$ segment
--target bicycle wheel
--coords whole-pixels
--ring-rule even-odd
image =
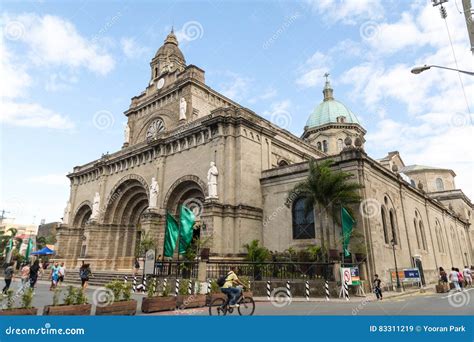
[[[225,305],[225,300],[221,298],[215,298],[209,305],[209,315],[214,316],[222,316],[226,315],[227,311],[227,309]]]
[[[252,297],[244,297],[239,301],[239,305],[238,309],[239,315],[248,316],[254,315],[253,314],[255,310],[255,303]]]

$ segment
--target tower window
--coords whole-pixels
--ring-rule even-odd
[[[323,140],[322,144],[323,152],[328,152],[328,145],[327,140]]]
[[[321,142],[317,142],[317,149],[321,151],[322,149],[322,147]]]
[[[343,141],[342,139],[338,139],[337,142],[337,148],[339,152],[343,150]]]
[[[444,187],[443,180],[441,178],[437,178],[436,181],[436,185],[437,191],[444,191]]]
[[[158,77],[158,69],[156,66],[154,69],[154,76],[155,78]]]
[[[344,116],[340,116],[336,118],[337,123],[345,123],[346,121],[346,117]]]

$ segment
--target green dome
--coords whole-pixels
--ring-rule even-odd
[[[338,101],[333,99],[329,99],[325,100],[315,108],[313,112],[309,117],[306,124],[307,128],[311,128],[324,125],[330,123],[338,123],[337,118],[342,116],[345,117],[344,123],[355,123],[361,125],[354,113],[349,109],[345,105]]]
[[[339,121],[339,123],[353,123],[361,125],[354,113],[343,104],[333,98],[333,90],[328,79],[329,74],[327,72],[324,76],[326,77],[326,82],[323,91],[324,98],[322,103],[318,105],[308,119],[306,124],[306,128],[311,128],[320,126],[331,123],[338,123],[338,117],[345,117],[344,121]]]

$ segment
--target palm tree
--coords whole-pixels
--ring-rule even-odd
[[[325,238],[324,234],[323,223],[324,225],[323,214],[326,219],[330,213],[334,225],[340,221],[340,213],[341,207],[345,207],[351,204],[359,203],[362,200],[358,190],[363,187],[358,183],[348,181],[354,176],[350,173],[341,171],[335,171],[331,169],[333,162],[332,160],[326,160],[319,162],[313,159],[309,160],[309,174],[306,179],[294,187],[293,193],[301,194],[306,197],[305,206],[305,213],[308,214],[313,211],[316,206],[319,207],[320,231],[322,246],[328,253],[329,249],[329,228]]]

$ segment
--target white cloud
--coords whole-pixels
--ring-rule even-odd
[[[276,94],[278,93],[276,89],[272,87],[268,87],[270,88],[267,88],[260,94],[248,100],[248,102],[252,104],[256,103],[260,101],[265,101],[273,98],[278,95]]]
[[[108,73],[115,67],[115,62],[111,55],[102,50],[101,46],[93,41],[80,35],[72,23],[59,17],[50,15],[39,16],[35,14],[28,13],[15,16],[5,14],[1,17],[4,24],[4,31],[8,33],[15,28],[17,34],[13,36],[7,34],[6,37],[26,44],[28,57],[33,63],[43,66],[64,66],[72,68],[85,68],[95,73],[103,75]]]
[[[299,67],[298,73],[300,74],[296,81],[297,85],[303,88],[313,87],[318,86],[322,87],[324,81],[323,77],[325,73],[329,71],[332,65],[332,59],[328,56],[317,50],[309,59],[307,59],[303,65]]]
[[[66,177],[64,172],[64,174],[49,174],[32,177],[26,180],[28,181],[28,182],[41,184],[46,185],[53,185],[66,186],[70,183],[69,182],[68,178]]]
[[[345,24],[354,24],[362,20],[374,20],[382,18],[384,14],[384,9],[380,0],[307,0],[312,10],[319,15],[322,19],[332,23],[341,22]]]
[[[231,99],[235,101],[241,101],[245,99],[248,93],[250,84],[253,81],[249,78],[230,71],[225,71],[227,72],[220,73],[222,79],[225,79],[219,84],[218,88],[222,94]]]
[[[34,127],[44,127],[56,129],[69,129],[74,127],[74,125],[68,118],[61,115],[36,103],[18,103],[3,101],[0,105],[0,110],[1,114],[0,118],[0,122],[17,126]]]
[[[121,39],[120,43],[122,51],[126,57],[132,59],[139,58],[145,55],[149,52],[149,49],[143,46],[139,45],[133,37],[126,37]]]

